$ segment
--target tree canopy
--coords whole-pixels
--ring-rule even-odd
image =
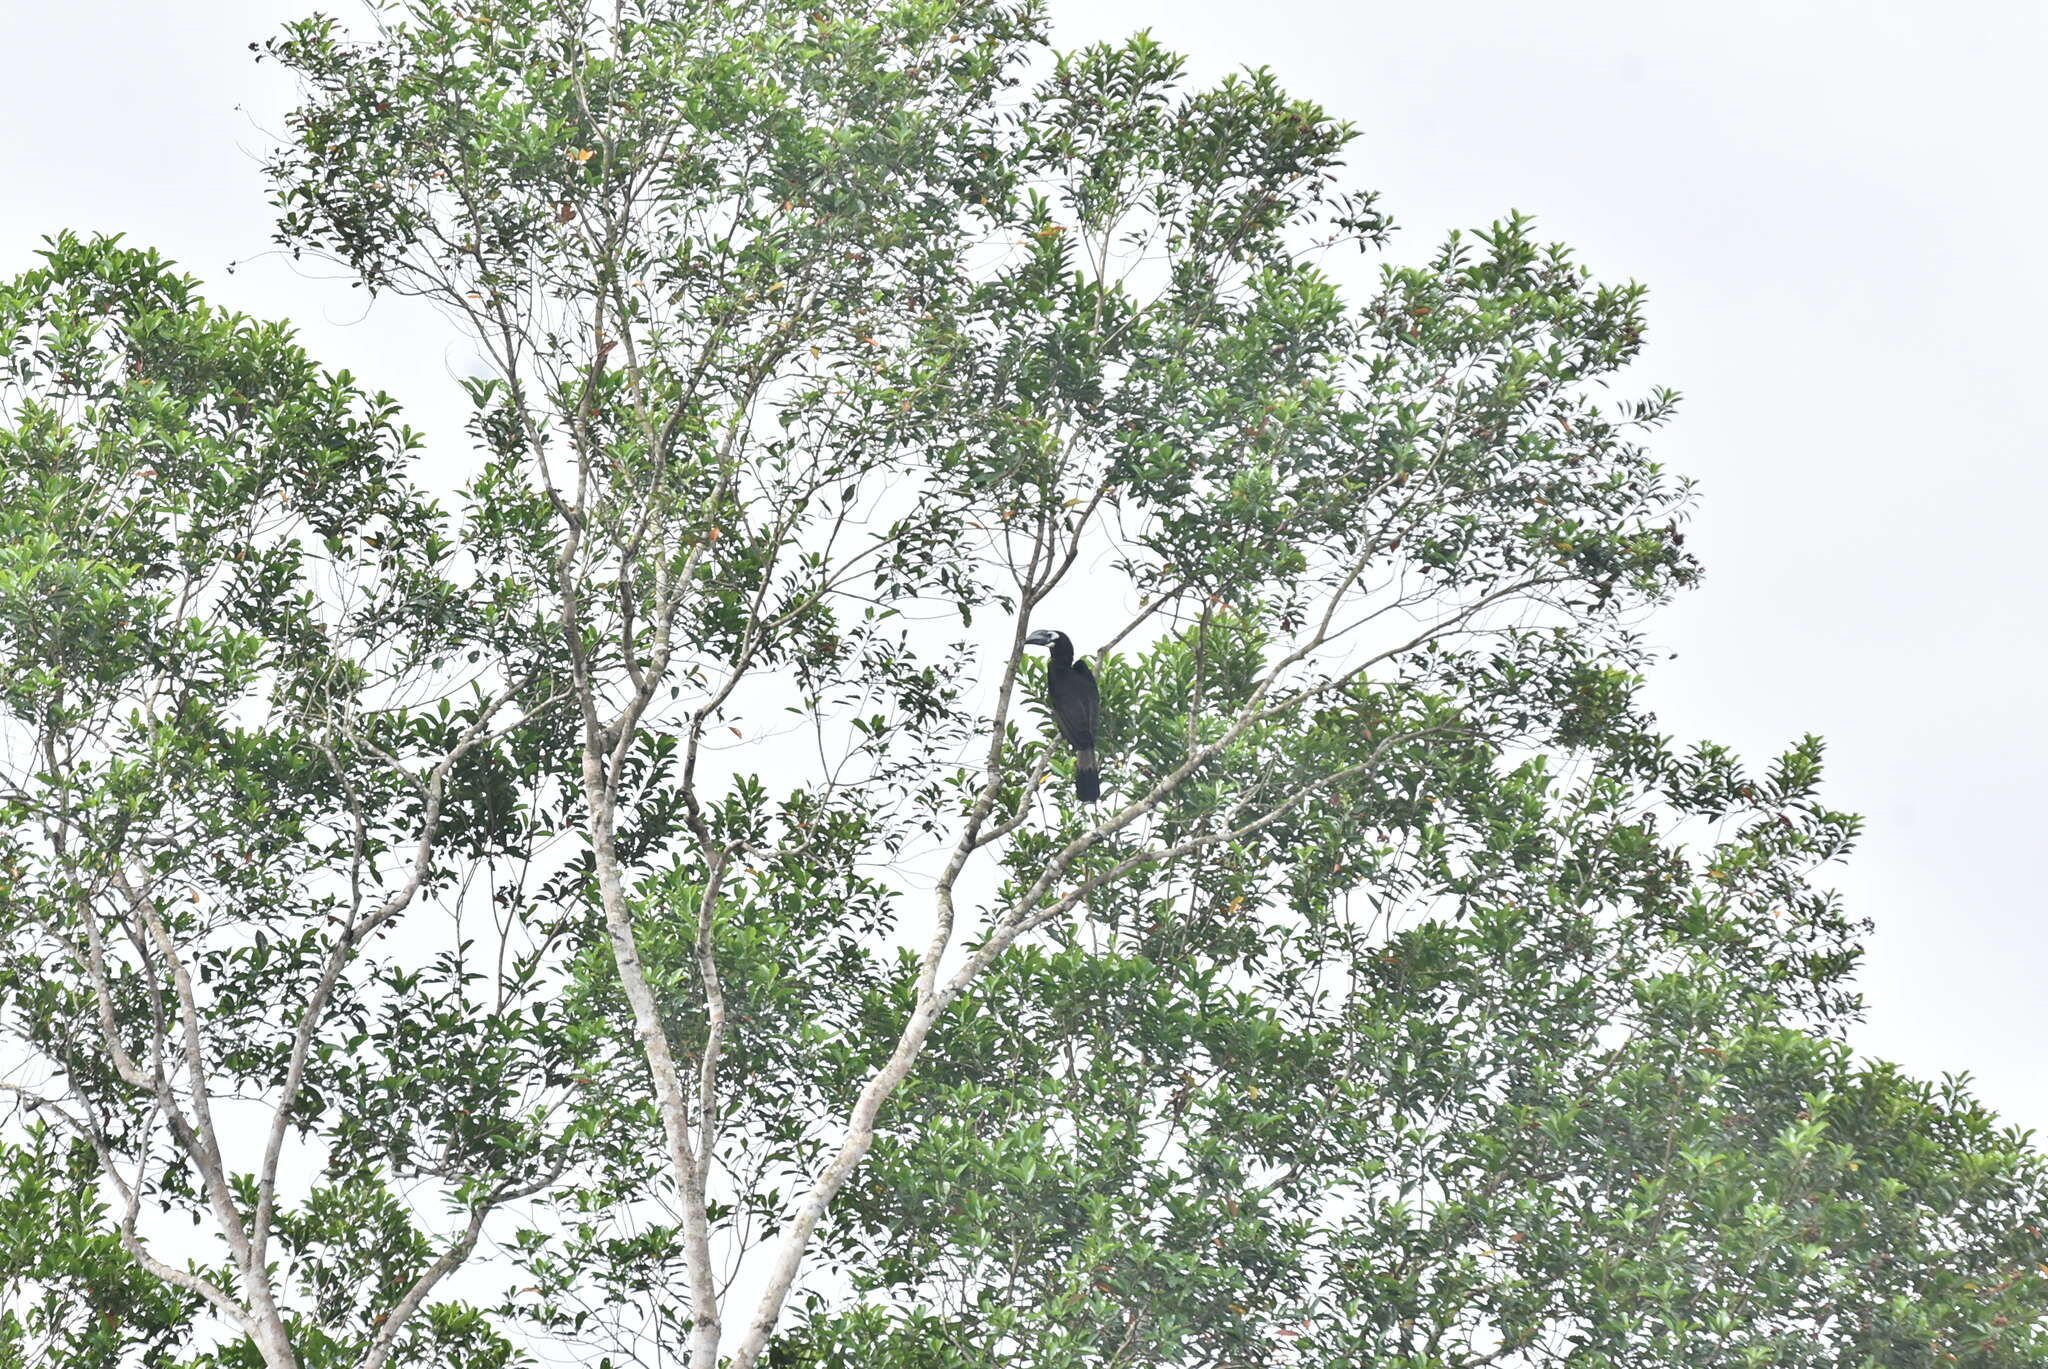
[[[315,15],[266,46],[302,91],[270,166],[281,245],[343,264],[364,290],[432,300],[484,356],[466,443],[408,431],[389,398],[312,362],[283,327],[219,312],[157,255],[112,239],[51,238],[43,266],[0,288],[1,995],[13,1120],[0,1161],[0,1363],[200,1365],[1181,1366],[2018,1366],[2048,1363],[2048,1172],[1955,1081],[1924,1084],[1846,1048],[1862,927],[1819,882],[1858,825],[1821,801],[1815,738],[1761,767],[1662,735],[1641,703],[1648,612],[1699,579],[1682,530],[1692,493],[1647,448],[1677,396],[1636,382],[1645,291],[1600,280],[1516,213],[1404,264],[1376,201],[1347,187],[1351,128],[1257,70],[1202,88],[1150,37],[1060,54],[1032,3],[406,0],[357,32]],[[1028,634],[1069,631],[1099,678],[1102,802],[1079,805]]]

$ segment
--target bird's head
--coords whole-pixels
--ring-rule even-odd
[[[1057,643],[1063,634],[1051,629],[1040,629],[1032,632],[1024,640],[1024,645],[1050,647]]]

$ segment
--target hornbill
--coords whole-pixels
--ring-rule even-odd
[[[1051,707],[1060,731],[1076,755],[1075,792],[1081,802],[1093,802],[1099,799],[1099,778],[1094,748],[1099,706],[1098,685],[1088,665],[1075,662],[1073,644],[1064,632],[1041,628],[1024,639],[1026,645],[1050,647],[1050,660],[1047,677]]]

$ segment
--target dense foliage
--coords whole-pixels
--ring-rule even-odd
[[[1,1009],[29,1065],[2,1203],[68,1234],[53,1248],[7,1246],[0,1353],[78,1364],[891,1366],[2016,1366],[2048,1363],[2048,1172],[1954,1083],[1934,1088],[1848,1054],[1859,927],[1813,880],[1857,829],[1819,800],[1820,745],[1809,738],[1764,769],[1660,736],[1640,705],[1644,613],[1698,579],[1681,530],[1690,493],[1644,446],[1676,397],[1622,391],[1645,334],[1640,287],[1604,284],[1515,215],[1402,266],[1372,198],[1342,191],[1349,129],[1256,71],[1198,90],[1149,38],[1056,56],[1031,3],[410,1],[359,34],[314,16],[268,47],[304,95],[272,164],[282,244],[341,261],[368,291],[427,296],[463,325],[494,374],[471,384],[473,465],[452,516],[421,494],[391,402],[317,370],[278,328],[220,315],[148,253],[65,237],[2,295],[0,647],[8,661]],[[1075,805],[1026,633],[1069,630],[1101,675],[1105,802]]]
[[[214,312],[153,253],[65,236],[51,243],[44,267],[0,288],[7,426],[0,430],[0,622],[7,746],[0,835],[0,991],[11,1042],[30,1058],[10,1084],[29,1112],[91,1148],[121,1229],[188,1216],[217,1225],[198,1267],[130,1241],[152,1274],[218,1311],[272,1354],[290,1325],[312,1363],[326,1343],[364,1349],[445,1245],[465,1254],[484,1213],[546,1172],[559,1127],[548,1121],[560,1032],[527,960],[496,963],[486,1002],[461,924],[414,928],[407,916],[423,898],[460,911],[460,891],[519,841],[479,767],[511,692],[479,693],[448,662],[476,626],[445,566],[452,552],[438,513],[404,474],[412,442],[387,400],[316,368],[279,327]],[[317,1144],[320,1177],[295,1187],[286,1151],[293,1138]],[[41,1141],[14,1158],[25,1176],[56,1164]],[[452,1236],[435,1236],[441,1207],[458,1210]],[[292,1300],[275,1264],[298,1274]]]

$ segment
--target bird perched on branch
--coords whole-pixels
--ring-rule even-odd
[[[1076,663],[1073,644],[1064,632],[1041,628],[1025,638],[1025,645],[1049,647],[1048,690],[1052,710],[1062,735],[1076,755],[1075,793],[1080,802],[1095,802],[1099,797],[1099,778],[1094,748],[1099,707],[1099,690],[1094,675],[1086,663]]]

